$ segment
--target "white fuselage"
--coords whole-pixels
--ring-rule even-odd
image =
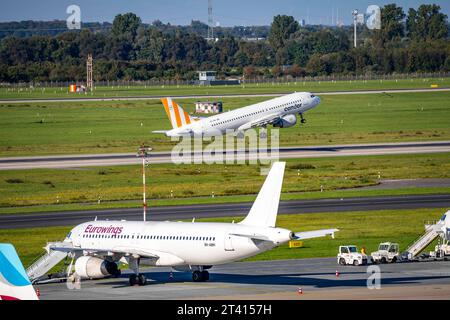
[[[70,241],[76,247],[82,249],[86,252],[111,252],[124,251],[150,253],[160,257],[154,260],[154,264],[160,266],[203,265],[216,265],[231,262],[269,250],[291,239],[291,231],[274,227],[254,227],[231,223],[178,222],[99,221],[93,221],[78,225],[71,231],[65,241]],[[256,240],[246,236],[238,236],[233,234],[258,235],[267,237],[270,241]]]
[[[302,114],[320,104],[320,98],[308,92],[300,92],[286,95],[251,105],[199,120],[175,129],[166,132],[166,136],[182,136],[186,135],[205,136],[212,136],[223,135],[229,130],[235,131],[246,126],[246,125],[261,119],[282,117],[291,114]]]

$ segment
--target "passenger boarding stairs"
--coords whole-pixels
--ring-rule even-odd
[[[48,243],[46,247],[44,247],[46,253],[39,257],[31,266],[27,268],[26,272],[31,282],[35,281],[44,275],[60,262],[68,256],[68,252],[55,251],[50,249],[50,245],[56,245],[60,247],[66,246],[67,243],[63,242],[57,242],[59,243],[51,242],[53,243]]]
[[[441,220],[437,222],[435,221],[425,223],[425,233],[419,238],[406,250],[407,258],[409,259],[413,259],[419,254],[432,242],[439,236],[442,234],[443,221]]]

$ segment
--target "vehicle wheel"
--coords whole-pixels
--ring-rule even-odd
[[[353,263],[354,266],[358,266],[359,264],[360,263],[356,260],[354,260]]]
[[[345,265],[346,263],[345,264],[345,259],[344,258],[340,258],[339,261],[339,265]]]
[[[140,284],[137,282],[139,282],[138,275],[134,274],[132,274],[131,276],[130,274],[129,281],[130,285],[133,286]]]
[[[144,286],[146,283],[146,278],[144,274],[139,274],[138,279],[138,283],[140,286]]]
[[[192,274],[192,278],[194,282],[198,282],[202,281],[202,274],[201,272],[196,270],[196,272],[195,270]]]
[[[394,258],[390,261],[393,263],[396,263],[397,261],[397,257],[392,257]]]
[[[205,270],[203,272],[202,270],[201,277],[202,277],[202,281],[208,281],[209,279],[209,272]]]
[[[381,259],[381,263],[383,264],[387,263],[387,261],[385,257],[384,257],[382,258]]]

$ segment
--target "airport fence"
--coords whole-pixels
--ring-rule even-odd
[[[445,78],[450,77],[450,72],[438,72],[436,73],[415,73],[378,75],[374,74],[354,75],[336,75],[295,77],[290,75],[273,78],[262,77],[240,78],[239,80],[241,84],[252,84],[285,83],[306,82],[329,81],[350,81],[373,80],[391,80],[414,79],[439,78]],[[155,79],[149,80],[125,80],[103,81],[95,81],[95,87],[136,87],[191,86],[200,86],[199,80],[177,80]],[[25,88],[68,87],[72,84],[84,85],[84,81],[43,81],[35,82],[4,83],[0,83],[0,88]]]

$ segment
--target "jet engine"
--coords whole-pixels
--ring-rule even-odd
[[[95,257],[89,256],[82,256],[76,260],[75,265],[75,270],[76,274],[82,278],[87,279],[102,278],[111,275],[116,276],[120,274],[120,270],[118,269],[118,265],[114,262],[112,262]]]
[[[274,127],[285,128],[291,127],[295,125],[297,121],[297,119],[295,115],[293,114],[290,114],[283,116],[279,121],[273,124]]]

